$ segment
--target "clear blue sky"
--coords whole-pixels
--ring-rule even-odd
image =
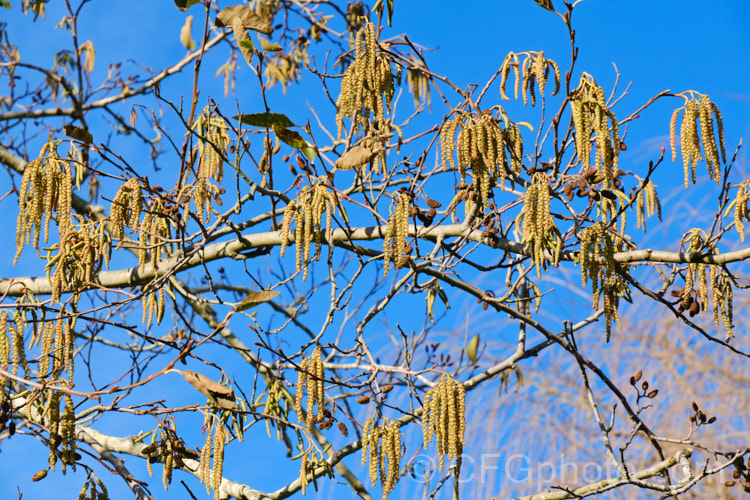
[[[620,74],[620,89],[633,81],[628,95],[614,111],[622,117],[665,88],[677,92],[692,89],[708,94],[723,112],[727,150],[732,153],[739,141],[750,142],[750,65],[746,62],[750,49],[750,2],[739,0],[700,1],[692,0],[634,1],[586,0],[575,10],[574,23],[581,54],[575,70],[591,73],[608,92],[615,78],[614,62]],[[530,0],[504,0],[465,2],[447,1],[420,2],[395,0],[394,27],[385,31],[386,37],[406,32],[412,41],[436,50],[426,53],[432,71],[447,75],[462,86],[477,82],[481,86],[496,71],[508,51],[542,50],[565,69],[569,60],[569,44],[563,22]],[[83,11],[81,40],[92,39],[97,49],[97,67],[94,77],[102,75],[108,62],[132,60],[158,70],[179,60],[186,53],[177,38],[186,14],[194,14],[199,25],[199,8],[185,14],[178,11],[170,0],[117,2],[95,0]],[[64,490],[66,499],[76,494],[83,480],[79,475],[63,477],[58,473],[38,484],[27,480],[33,471],[45,467],[47,451],[32,438],[20,437],[4,441],[0,458],[0,498],[16,498],[20,487],[26,498],[49,498]],[[297,475],[297,463],[285,462],[282,449],[273,442],[266,449],[263,428],[248,435],[269,453],[243,453],[241,447],[230,450],[225,471],[227,477],[261,490],[273,491]],[[13,11],[0,10],[0,22],[6,22],[11,41],[17,44],[24,61],[50,66],[52,54],[69,41],[65,33],[52,31],[60,16],[60,0],[51,0],[46,20],[35,23],[19,14],[20,0],[12,0]],[[681,102],[667,99],[649,109],[629,131],[627,156],[620,168],[635,169],[656,158],[661,147],[668,146],[669,115]],[[320,97],[315,79],[305,73],[302,86],[284,95],[278,87],[271,92],[271,108],[302,122],[310,118],[305,102],[315,103]],[[243,66],[238,74],[237,98],[243,111],[260,111],[261,104],[249,71]],[[155,478],[149,482],[155,498],[187,498],[178,472],[168,494],[160,486],[160,467],[155,467]],[[681,186],[682,167],[669,162],[657,175],[656,184]],[[162,85],[164,94],[177,101],[182,93],[188,101],[190,78],[181,77]],[[130,493],[121,482],[99,467],[97,474],[107,480],[112,498],[128,498]],[[348,489],[323,480],[322,496],[329,498],[347,498]],[[223,96],[222,81],[205,77],[201,96]],[[175,405],[195,397],[191,389],[179,386],[168,394]],[[532,121],[535,111],[511,104],[507,105],[513,119]],[[24,267],[12,269],[10,257],[0,260],[0,275],[24,274]],[[15,234],[15,214],[0,221],[4,234]],[[146,472],[141,461],[131,457],[127,463],[141,479]],[[746,148],[736,168],[747,177],[750,170]],[[446,110],[433,95],[434,120],[438,122]],[[207,499],[202,488],[192,488],[195,494]],[[359,454],[347,462],[356,468]],[[103,426],[114,433],[117,429],[105,421]],[[405,98],[402,106],[411,107],[411,98]],[[563,9],[561,0],[554,0],[555,8]],[[12,254],[12,244],[7,244],[7,254]],[[8,212],[12,208],[6,201],[3,207]],[[192,445],[201,444],[198,435]],[[699,189],[694,195],[704,199]],[[210,64],[208,73],[218,65]],[[2,194],[9,188],[0,186]]]

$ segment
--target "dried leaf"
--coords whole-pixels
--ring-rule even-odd
[[[234,407],[235,397],[233,390],[218,383],[199,373],[187,370],[183,371],[173,369],[168,372],[176,372],[181,374],[185,379],[190,384],[208,398],[211,402],[224,409],[231,409]]]
[[[263,18],[247,6],[241,5],[234,5],[236,6],[226,7],[217,15],[215,22],[215,26],[220,27],[233,27],[235,19],[239,20],[243,28],[252,30],[263,33],[270,34],[273,30],[269,21]]]
[[[93,72],[95,61],[95,51],[93,43],[89,39],[79,47],[79,54],[82,53],[83,55],[83,68],[89,75]]]
[[[256,292],[250,292],[247,297],[235,306],[235,311],[240,312],[251,308],[271,300],[278,296],[281,293],[277,291],[258,291]]]
[[[66,124],[63,129],[65,134],[70,137],[74,139],[78,140],[87,144],[93,143],[93,138],[90,132],[86,129],[72,125],[73,124]]]
[[[427,304],[427,309],[428,315],[431,321],[434,322],[433,306],[436,295],[436,292],[433,286],[428,292],[426,300]]]
[[[309,145],[307,145],[299,149],[305,157],[306,156],[310,162],[314,162],[315,159],[317,155],[315,148],[314,148]]]
[[[307,144],[303,137],[297,132],[284,127],[275,126],[274,131],[279,139],[285,143],[295,148],[300,149],[306,146]]]
[[[192,37],[192,28],[193,16],[188,16],[186,19],[184,24],[181,29],[180,34],[180,41],[185,48],[189,50],[194,50],[196,44]]]
[[[248,125],[268,128],[275,127],[291,127],[295,125],[290,119],[283,114],[277,113],[264,112],[264,113],[238,115],[233,117],[234,119],[238,119],[244,124]]]
[[[242,21],[239,17],[235,17],[232,22],[232,27],[235,38],[238,42],[240,49],[245,59],[252,68],[253,44],[245,27]],[[248,47],[248,43],[251,45]]]
[[[186,11],[188,9],[192,6],[200,3],[200,0],[174,0],[174,2],[178,9],[182,11]]]
[[[437,288],[438,296],[442,301],[447,309],[450,309],[449,301],[446,293],[442,287],[438,285],[437,284]]]
[[[392,26],[393,4],[393,0],[386,0],[387,8],[388,12],[387,13],[387,17],[388,27]],[[372,12],[376,12],[380,15],[382,15],[383,5],[383,0],[378,0],[372,9]]]
[[[477,364],[477,356],[478,346],[480,338],[479,334],[476,334],[469,342],[467,349],[467,355],[472,364]]]
[[[360,145],[352,148],[335,161],[335,166],[340,170],[351,170],[367,163],[377,154],[365,147]]]
[[[534,0],[537,4],[550,11],[555,12],[553,5],[551,0]]]
[[[249,39],[245,40],[239,40],[239,46],[241,51],[244,57],[248,64],[252,66],[252,57],[254,50],[254,46],[253,42]]]
[[[273,43],[268,40],[262,36],[258,34],[258,38],[260,42],[261,48],[264,52],[277,52],[282,50],[282,46],[277,43]]]

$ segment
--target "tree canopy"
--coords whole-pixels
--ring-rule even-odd
[[[5,481],[26,494],[48,487],[92,500],[112,497],[281,499],[293,496],[468,498],[565,498],[635,496],[731,497],[750,490],[750,443],[747,426],[747,275],[750,178],[741,143],[724,125],[731,114],[703,89],[665,89],[634,105],[627,80],[645,75],[595,74],[581,64],[588,47],[577,42],[577,14],[593,0],[526,2],[566,39],[564,46],[516,47],[511,39],[496,43],[493,74],[452,74],[434,68],[435,50],[393,26],[402,2],[338,2],[331,0],[255,0],[235,4],[206,0],[179,0],[140,14],[157,32],[178,22],[181,29],[145,43],[161,66],[131,58],[119,60],[91,32],[131,33],[139,27],[94,10],[115,8],[86,0],[0,0],[0,5],[34,28],[28,43],[44,43],[43,58],[15,39],[12,27],[0,23],[0,162],[4,167],[3,207],[16,242],[7,242],[0,295],[0,464],[25,478]],[[652,147],[636,151],[630,138],[655,122]],[[157,51],[179,40],[183,56],[171,61]],[[446,33],[445,43],[477,48]]]

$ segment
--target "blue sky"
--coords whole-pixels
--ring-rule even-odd
[[[653,95],[668,88],[675,92],[691,89],[707,93],[723,112],[727,149],[731,155],[741,138],[746,145],[750,139],[750,68],[745,59],[750,51],[750,3],[742,0],[705,2],[692,0],[634,1],[585,0],[576,8],[573,21],[580,50],[574,83],[582,70],[592,74],[608,93],[614,81],[616,63],[622,90],[632,81],[628,96],[614,109],[618,116],[625,116]],[[433,50],[425,52],[432,71],[449,76],[462,87],[475,82],[481,85],[496,71],[508,51],[542,50],[566,69],[570,50],[566,30],[558,17],[537,6],[532,0],[407,2],[396,0],[393,27],[385,29],[385,38],[407,32],[411,40]],[[195,14],[194,34],[201,22],[199,8],[181,14],[170,1],[134,0],[126,3],[94,0],[82,12],[80,39],[92,39],[97,49],[97,66],[93,78],[103,76],[107,62],[132,60],[156,70],[179,60],[186,52],[177,38],[186,14]],[[20,437],[3,442],[0,458],[3,480],[0,484],[0,498],[13,498],[20,487],[26,498],[46,498],[56,491],[77,492],[83,480],[79,475],[63,477],[58,473],[37,485],[29,482],[27,476],[45,465],[47,452],[34,439]],[[19,14],[20,0],[12,0],[13,11],[0,10],[0,19],[25,61],[50,66],[53,53],[69,43],[65,34],[51,29],[59,22],[61,1],[51,0],[46,19],[35,22]],[[249,439],[258,441],[265,452],[245,455],[242,448],[230,449],[226,476],[261,490],[274,491],[296,475],[297,463],[289,464],[275,442],[264,448],[265,428],[250,431]],[[672,97],[655,104],[628,130],[628,154],[620,168],[641,170],[668,142],[669,115],[682,101]],[[318,82],[306,73],[299,88],[291,88],[285,96],[277,86],[269,93],[271,110],[286,113],[299,124],[311,118],[306,102],[315,106],[320,97]],[[262,110],[255,80],[244,65],[238,73],[236,98],[242,111],[253,112]],[[163,94],[176,101],[189,98],[192,66],[162,86]],[[228,54],[221,48],[201,81],[202,98],[213,96],[222,100],[222,83],[211,74]],[[682,166],[679,159],[674,165],[670,161],[657,173],[656,183],[672,189],[682,186]],[[162,491],[157,467],[150,485],[155,498],[186,498],[177,475],[169,494]],[[533,121],[536,111],[511,102],[506,106],[513,119]],[[15,214],[6,199],[2,208],[14,215],[0,220],[5,235],[15,233]],[[11,257],[0,260],[1,275],[34,272],[32,267],[11,268]],[[192,389],[170,388],[170,402],[192,401]],[[130,494],[116,478],[108,481],[112,498],[126,498]],[[325,484],[321,497],[346,498],[347,489]],[[694,190],[689,203],[695,205],[712,202],[702,190]],[[433,118],[438,122],[446,110],[433,94]],[[746,178],[750,170],[744,149],[736,168]],[[127,460],[138,477],[144,477],[144,465],[134,458]],[[675,240],[675,232],[663,231],[657,244]],[[410,113],[412,99],[405,95],[401,106]],[[132,156],[136,161],[148,159],[144,153],[135,151]],[[105,420],[101,424],[114,432],[115,425]],[[500,102],[495,85],[492,103]],[[452,320],[459,325],[463,320],[460,313]],[[195,494],[206,496],[201,488],[192,488]],[[108,478],[106,471],[98,469],[99,477]],[[555,0],[555,8],[562,10],[562,2]],[[349,463],[358,464],[358,454]]]

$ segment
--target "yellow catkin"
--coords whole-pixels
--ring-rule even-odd
[[[72,398],[69,394],[64,394],[65,407],[60,421],[60,437],[61,441],[60,452],[63,474],[67,465],[71,465],[75,471],[75,419],[74,406]]]
[[[463,384],[457,381],[456,386],[457,414],[458,414],[458,441],[459,447],[456,456],[460,455],[462,448],[465,444],[465,429],[466,425],[465,416],[466,412],[465,399],[465,388]]]
[[[393,490],[400,476],[400,461],[402,450],[402,439],[399,424],[394,421],[389,424],[388,428],[390,436],[389,442],[391,446],[388,455],[389,466],[388,473],[387,486],[385,489],[389,493]]]
[[[596,145],[595,165],[604,178],[604,188],[608,189],[611,185],[618,163],[620,145],[618,123],[614,114],[607,106],[604,91],[589,74],[583,72],[578,88],[573,91],[571,101],[571,111],[575,127],[576,151],[584,170],[589,170],[591,149],[590,136],[593,131]]]
[[[312,242],[316,242],[316,259],[320,258],[320,246],[323,235],[322,223],[324,212],[326,225],[325,238],[330,244],[332,231],[332,217],[335,212],[334,197],[325,185],[327,178],[323,177],[315,180],[313,186],[303,188],[298,197],[290,202],[285,211],[282,221],[281,233],[282,235],[281,256],[283,256],[288,243],[293,219],[297,228],[295,234],[297,271],[303,270],[303,282],[308,276],[308,265],[311,261],[310,254],[310,247]]]
[[[322,357],[320,350],[316,348],[313,353],[313,360],[315,380],[315,398],[318,405],[318,413],[322,412],[322,408],[325,396],[324,390],[325,372]]]
[[[168,485],[171,484],[172,475],[174,463],[174,458],[172,441],[168,438],[165,442],[166,448],[164,457],[164,461],[162,478],[163,484],[165,491],[168,490]]]
[[[541,279],[541,270],[546,267],[545,250],[552,254],[552,265],[557,266],[559,258],[559,250],[562,246],[556,243],[561,237],[551,214],[549,189],[547,175],[539,172],[534,174],[532,181],[524,196],[522,234],[522,242],[530,253],[537,270],[537,274]]]
[[[371,486],[376,486],[378,478],[379,464],[382,459],[381,448],[380,444],[382,435],[380,427],[376,427],[371,430],[371,438],[369,443],[370,447],[370,458],[369,469],[371,481]]]
[[[283,257],[285,253],[286,248],[288,244],[291,226],[291,222],[295,217],[297,209],[297,201],[292,199],[286,207],[282,221],[281,231],[282,239],[280,250],[280,256]]]
[[[361,465],[365,465],[367,462],[367,453],[369,449],[369,445],[370,435],[372,424],[372,418],[367,419],[363,428],[361,441],[362,441]]]
[[[8,334],[7,315],[7,311],[0,311],[0,367],[7,372],[10,362],[10,357],[11,343]],[[0,394],[3,394],[0,398],[4,398],[4,389],[7,382],[7,377],[0,375]]]
[[[389,454],[392,447],[391,442],[392,435],[388,432],[389,430],[388,425],[382,425],[380,435],[381,434],[379,466],[378,468],[381,485],[385,493],[388,487],[388,482],[389,476],[388,472]]]
[[[681,305],[682,309],[688,309],[692,302],[692,298],[695,294],[695,286],[697,281],[698,288],[697,292],[702,311],[707,311],[709,306],[709,289],[712,296],[713,317],[716,326],[723,322],[728,338],[733,337],[733,293],[731,280],[720,266],[700,263],[689,263],[686,270]],[[698,252],[711,254],[715,255],[719,253],[715,245],[707,243],[708,238],[705,232],[699,229],[691,229],[683,239],[685,251],[689,253]]]
[[[402,437],[399,424],[395,421],[385,422],[380,426],[374,426],[374,417],[370,417],[365,423],[362,438],[362,462],[363,466],[369,459],[369,473],[372,487],[375,487],[379,478],[383,492],[383,498],[387,498],[388,494],[394,489],[400,475],[400,461],[402,449]]]
[[[207,494],[210,494],[211,477],[210,470],[211,472],[210,462],[213,446],[211,428],[209,427],[206,431],[206,438],[203,448],[202,446],[199,462],[199,480],[205,485]]]
[[[719,285],[719,278],[721,274],[720,268],[717,266],[711,266],[709,276],[709,285],[712,292],[712,306],[714,323],[716,327],[719,327],[720,321],[720,315],[719,317],[720,307],[719,303],[722,298],[720,295],[721,291]]]
[[[308,453],[304,453],[301,460],[300,471],[299,475],[301,491],[303,496],[306,494],[306,489],[308,482]]]
[[[739,235],[742,242],[745,242],[745,229],[744,222],[745,220],[750,221],[750,210],[748,204],[750,200],[750,181],[746,181],[739,185],[736,195],[734,202],[733,200],[734,208],[733,212],[735,229]],[[725,214],[726,217],[729,214]]]
[[[306,387],[305,381],[306,377],[307,364],[307,360],[303,359],[299,366],[298,377],[296,386],[295,405],[295,410],[301,423],[302,421],[302,407],[303,391]]]
[[[70,380],[73,380],[75,364],[74,363],[74,358],[76,350],[75,335],[74,329],[75,327],[75,318],[71,319],[66,319],[62,320],[63,324],[64,337],[63,356],[63,360],[64,364],[62,369],[68,372],[68,376]]]
[[[384,250],[384,276],[388,275],[390,260],[397,262],[397,269],[401,260],[405,255],[406,243],[409,227],[409,210],[411,203],[411,199],[407,193],[402,192],[395,195],[392,200],[390,217],[386,226],[383,246]]]
[[[636,199],[636,203],[635,208],[637,216],[637,228],[642,228],[645,233],[646,227],[645,218],[657,215],[658,219],[661,220],[661,207],[656,190],[656,187],[651,180],[646,180]]]
[[[379,132],[387,132],[388,127],[385,114],[389,113],[394,90],[394,86],[390,63],[387,54],[381,50],[376,38],[376,27],[365,19],[364,23],[355,36],[355,44],[354,59],[345,72],[342,79],[341,91],[337,100],[337,113],[336,120],[339,138],[342,134],[344,117],[349,118],[353,123],[353,133],[357,133],[363,125],[369,131],[371,114]]]
[[[725,274],[722,274],[723,278],[719,292],[723,299],[720,303],[723,322],[728,335],[730,338],[734,338],[733,329],[733,291],[731,282]]]
[[[148,209],[139,227],[138,252],[139,268],[143,270],[148,262],[155,270],[159,268],[159,264],[163,258],[171,255],[174,249],[173,245],[170,241],[171,237],[171,225],[168,218],[163,215],[165,208],[161,201],[157,199]]]
[[[611,234],[602,223],[597,222],[592,226],[585,229],[580,233],[581,248],[577,256],[577,261],[581,267],[582,281],[583,287],[590,280],[592,284],[593,308],[598,310],[600,297],[604,296],[605,329],[608,342],[610,338],[613,319],[619,327],[619,316],[618,312],[619,298],[629,293],[628,285],[616,271],[617,264],[614,259],[614,253],[620,249],[616,246]]]
[[[707,307],[708,299],[708,286],[706,268],[706,264],[699,263],[696,267],[697,267],[700,300],[701,302],[701,308],[704,309]]]
[[[501,99],[508,100],[506,93],[507,80],[512,68],[515,78],[514,91],[515,99],[518,99],[519,84],[522,88],[523,103],[527,105],[527,90],[531,95],[532,106],[536,104],[536,96],[534,90],[535,81],[540,93],[543,97],[551,68],[554,77],[555,89],[551,95],[556,95],[560,88],[560,71],[558,66],[554,61],[544,58],[544,53],[531,51],[520,54],[525,56],[525,60],[521,64],[518,55],[512,52],[506,56],[500,70],[500,91]]]
[[[720,162],[718,150],[715,140],[715,135],[713,126],[712,109],[710,100],[704,95],[697,104],[699,121],[701,130],[701,136],[707,169],[710,177],[720,183],[721,179]]]
[[[408,87],[413,96],[415,109],[419,109],[420,101],[424,102],[431,109],[431,101],[430,80],[428,76],[423,72],[424,68],[422,66],[410,59],[414,65],[407,70],[407,81]]]
[[[38,242],[44,217],[44,241],[48,242],[50,221],[55,219],[61,239],[66,233],[71,222],[72,194],[72,179],[71,160],[62,160],[57,154],[58,141],[51,141],[44,145],[37,159],[28,163],[24,171],[19,192],[19,215],[17,221],[15,264],[26,243],[31,243],[39,254]]]
[[[509,75],[511,67],[515,67],[519,64],[517,56],[511,52],[506,57],[503,62],[500,69],[501,73],[500,78],[500,94],[502,100],[509,100],[506,94],[507,79]]]
[[[55,329],[54,322],[50,320],[44,323],[41,344],[41,356],[39,368],[41,377],[45,378],[49,375],[50,361],[55,335]]]
[[[316,348],[313,352],[310,357],[304,358],[300,364],[298,375],[295,398],[295,408],[300,422],[310,429],[318,417],[322,416],[325,402],[324,382],[325,380],[325,370],[320,349]],[[308,417],[303,421],[302,402],[304,392],[308,393],[307,394],[306,406],[305,411]]]
[[[717,327],[719,326],[719,317],[727,333],[728,338],[734,338],[733,327],[733,291],[730,278],[717,266],[712,266],[712,271],[716,268],[716,275],[712,274],[711,281],[711,286],[713,298],[714,320]]]
[[[193,124],[192,129],[198,137],[198,147],[191,152],[190,158],[186,159],[195,176],[193,182],[183,186],[176,197],[184,210],[183,219],[188,220],[191,208],[190,203],[191,199],[196,209],[196,213],[202,224],[208,224],[211,218],[211,214],[216,212],[212,205],[215,199],[217,204],[221,204],[219,197],[223,191],[219,186],[223,177],[223,162],[228,152],[231,139],[227,132],[228,126],[222,117],[212,111],[211,107],[206,107]],[[198,157],[198,165],[196,169],[192,170],[192,164]],[[267,157],[267,150],[260,162],[261,168]]]
[[[688,186],[688,178],[691,178],[693,185],[696,181],[696,169],[697,163],[703,159],[700,150],[697,122],[698,116],[698,110],[695,101],[688,101],[685,106],[680,134],[685,177],[685,185]]]
[[[152,322],[154,314],[156,307],[156,297],[154,293],[147,292],[143,292],[142,298],[143,314],[142,320],[147,329],[151,327]]]
[[[670,143],[672,154],[672,161],[675,161],[677,157],[676,140],[676,129],[677,119],[681,108],[678,108],[672,113],[670,121]]]
[[[118,190],[112,202],[110,213],[110,220],[112,227],[112,233],[115,238],[119,240],[116,249],[119,249],[123,242],[124,236],[124,228],[129,227],[132,233],[138,228],[139,224],[140,215],[143,208],[143,195],[139,180],[135,178],[131,178],[122,185]]]
[[[214,437],[213,462],[213,466],[211,476],[211,485],[214,490],[214,496],[215,500],[219,500],[220,496],[220,490],[221,482],[223,474],[224,450],[226,435],[224,430],[224,426],[220,423],[216,425]]]
[[[223,176],[223,161],[222,157],[226,155],[230,140],[227,130],[228,127],[225,121],[220,116],[212,114],[210,108],[206,107],[196,121],[193,128],[200,137],[198,146],[199,162],[196,178],[211,179],[221,183]]]
[[[715,119],[717,124],[717,128],[719,140],[719,148],[721,155],[721,160],[724,164],[726,161],[726,156],[724,136],[723,120],[719,109],[716,104],[711,102],[710,105]],[[708,100],[708,96],[704,96],[706,100]]]
[[[646,233],[645,214],[645,197],[644,190],[640,190],[642,191],[637,195],[636,199],[635,208],[637,220],[637,228],[642,228]]]
[[[60,442],[61,438],[59,433],[60,429],[60,410],[59,406],[61,398],[61,393],[57,391],[47,391],[47,401],[45,405],[44,415],[47,417],[47,426],[49,430],[49,463],[52,470],[54,470],[57,462],[57,447]]]
[[[426,423],[429,421],[427,420],[431,406],[431,402],[433,395],[433,391],[428,391],[425,396],[423,403],[423,423],[422,427],[423,433],[423,443],[429,443],[432,438],[432,427]]]
[[[307,403],[306,410],[307,417],[306,424],[309,430],[311,428],[314,418],[313,413],[315,408],[316,396],[316,383],[314,379],[314,365],[311,359],[307,366],[309,372],[305,374],[306,382]]]
[[[427,393],[423,407],[423,444],[426,449],[434,435],[438,454],[439,471],[443,470],[446,456],[449,460],[456,460],[460,459],[465,441],[465,390],[462,384],[447,375],[443,375],[437,385]]]
[[[18,372],[19,366],[24,368],[24,373],[28,375],[30,372],[28,364],[26,359],[24,343],[25,325],[26,321],[24,315],[17,309],[14,314],[14,325],[12,328],[8,327],[8,333],[11,338],[12,348],[13,348],[12,363],[12,372],[15,376]]]

